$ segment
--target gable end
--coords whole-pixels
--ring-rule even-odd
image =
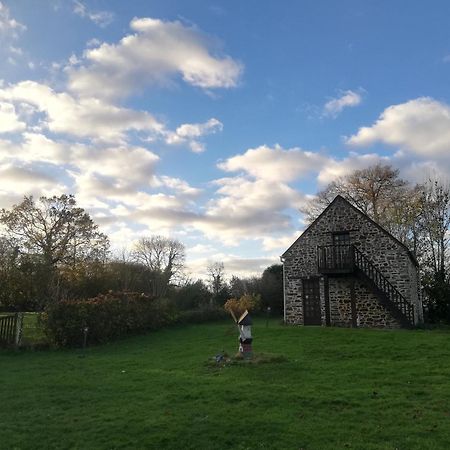
[[[349,206],[360,215],[365,218],[386,235],[392,240],[401,246],[407,253],[409,257],[415,266],[418,266],[418,263],[415,257],[405,244],[400,241],[379,224],[372,219],[366,214],[356,207],[343,197],[341,195],[337,195],[333,200],[322,212],[304,231],[294,242],[281,256],[281,258],[285,258],[289,251],[301,241],[305,234],[309,232],[326,212],[339,200],[342,200],[348,206]]]

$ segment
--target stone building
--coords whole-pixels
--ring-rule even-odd
[[[408,248],[365,214],[351,204],[341,196],[337,196],[333,201],[290,247],[282,256],[284,275],[284,318],[286,323],[293,324],[356,327],[381,327],[392,328],[413,326],[423,321],[423,315],[419,284],[418,263]]]

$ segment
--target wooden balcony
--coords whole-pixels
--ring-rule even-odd
[[[318,246],[317,257],[318,255],[318,272],[324,274],[341,274],[352,273],[355,271],[354,254],[354,250],[352,245],[328,245],[324,246]]]

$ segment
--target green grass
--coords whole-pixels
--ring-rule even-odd
[[[82,350],[0,352],[0,449],[45,449],[60,448],[91,449],[142,448],[165,449],[450,449],[450,335],[449,331],[389,331],[304,327],[284,327],[272,322],[267,329],[262,320],[254,326],[254,352],[277,356],[263,359],[262,364],[211,365],[211,358],[223,349],[233,354],[237,346],[236,330],[228,323],[178,327],[89,349],[83,354]]]
[[[23,328],[22,339],[22,344],[26,346],[29,345],[41,345],[46,344],[47,340],[38,322],[39,313],[27,312],[24,316]]]

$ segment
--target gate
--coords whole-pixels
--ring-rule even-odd
[[[18,313],[0,316],[0,345],[3,346],[19,345],[20,341],[22,326],[23,314]]]

